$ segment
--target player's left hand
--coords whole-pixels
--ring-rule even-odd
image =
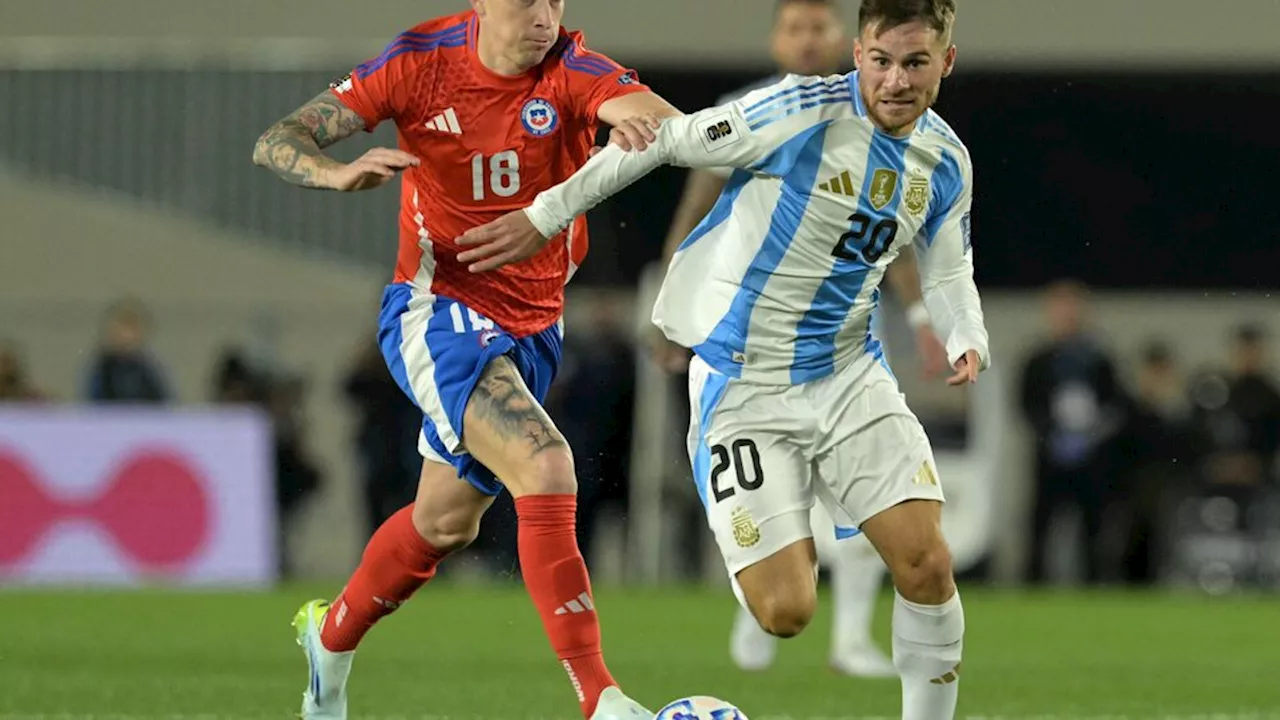
[[[948,385],[955,386],[967,383],[971,384],[976,383],[980,366],[980,360],[976,350],[968,350],[955,364],[954,368],[956,372],[946,380]]]
[[[548,241],[534,226],[523,210],[517,210],[489,223],[470,229],[455,241],[461,247],[475,246],[458,254],[457,259],[464,263],[471,263],[468,269],[473,273],[487,272],[529,258],[541,250]]]
[[[654,114],[644,114],[625,119],[611,129],[610,134],[610,143],[616,145],[625,151],[635,150],[642,151],[646,149],[650,143],[656,140],[656,131],[662,123]]]

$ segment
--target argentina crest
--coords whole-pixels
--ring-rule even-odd
[[[748,512],[743,508],[739,507],[734,509],[731,515],[731,524],[734,540],[740,548],[749,548],[759,543],[761,538],[760,529]]]
[[[891,202],[897,191],[898,175],[897,171],[885,168],[877,168],[872,176],[868,198],[870,204],[876,211],[881,210]]]
[[[904,195],[903,202],[908,212],[912,215],[919,215],[923,213],[928,203],[930,183],[928,178],[920,174],[914,174],[909,179]]]

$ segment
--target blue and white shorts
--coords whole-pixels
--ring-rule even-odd
[[[424,459],[454,466],[459,476],[487,495],[498,495],[503,487],[491,471],[466,452],[462,443],[464,411],[483,370],[492,359],[505,355],[511,358],[536,400],[542,403],[561,363],[563,330],[560,323],[532,336],[517,338],[459,301],[425,292],[403,282],[385,288],[379,320],[379,343],[388,368],[402,390],[425,413],[418,448]]]

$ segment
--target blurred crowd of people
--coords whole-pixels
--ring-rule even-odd
[[[1063,554],[1053,539],[1068,536],[1081,580],[1090,583],[1152,583],[1165,578],[1180,561],[1177,535],[1215,524],[1186,509],[1197,501],[1230,502],[1236,511],[1220,531],[1249,532],[1250,524],[1273,522],[1246,511],[1280,487],[1280,391],[1269,370],[1266,332],[1257,325],[1237,325],[1224,340],[1229,352],[1216,367],[1189,368],[1166,343],[1154,337],[1132,362],[1119,358],[1088,322],[1088,288],[1065,280],[1046,289],[1046,339],[1023,360],[1017,390],[1019,407],[1034,436],[1034,499],[1027,517],[1027,582],[1055,582],[1052,559]],[[576,452],[581,491],[579,533],[584,554],[590,557],[600,507],[611,504],[625,513],[635,382],[635,352],[621,313],[599,301],[588,320],[591,332],[567,334],[563,365],[546,405]],[[389,515],[413,500],[421,459],[416,448],[421,415],[396,384],[371,340],[355,353],[341,387],[355,415],[354,453],[359,471],[362,530],[366,537]],[[220,404],[251,404],[263,409],[275,428],[277,506],[287,538],[305,501],[321,489],[326,473],[309,450],[304,412],[308,384],[301,378],[260,366],[238,349],[228,348],[215,365],[208,400]],[[165,404],[175,401],[162,364],[151,350],[152,321],[143,303],[124,299],[106,310],[95,351],[87,362],[78,400],[89,403]],[[514,508],[504,495],[487,516],[470,556],[488,572],[516,573]],[[0,402],[55,402],[55,395],[33,385],[18,346],[0,339]],[[280,569],[289,574],[287,543],[281,542]],[[1075,517],[1074,532],[1060,531],[1069,517]]]
[[[32,382],[23,356],[15,343],[0,339],[0,403],[35,403],[46,404],[70,401],[98,405],[112,404],[158,406],[179,402],[166,376],[165,366],[152,349],[153,321],[144,302],[127,297],[114,303],[105,310],[98,339],[85,369],[79,393],[72,397],[38,388]],[[260,407],[270,419],[274,432],[276,498],[282,538],[277,562],[283,574],[291,573],[286,540],[305,500],[321,488],[322,470],[307,447],[307,433],[303,411],[307,390],[303,379],[254,365],[240,349],[227,348],[215,365],[208,400],[215,404],[246,404]]]
[[[1028,515],[1029,561],[1025,578],[1032,583],[1047,582],[1050,533],[1066,509],[1076,510],[1075,545],[1085,583],[1150,583],[1179,571],[1177,565],[1214,564],[1181,541],[1198,532],[1214,530],[1194,518],[1206,503],[1230,502],[1240,522],[1217,528],[1217,537],[1264,536],[1280,529],[1248,510],[1275,495],[1280,471],[1280,393],[1268,369],[1267,336],[1261,327],[1245,324],[1234,327],[1220,344],[1230,352],[1217,366],[1197,369],[1185,367],[1166,341],[1150,339],[1132,367],[1126,367],[1090,328],[1087,319],[1087,287],[1064,280],[1051,286],[1046,293],[1047,339],[1027,358],[1020,372],[1019,406],[1035,437],[1035,480],[1033,509]],[[1195,576],[1202,569],[1182,568]]]

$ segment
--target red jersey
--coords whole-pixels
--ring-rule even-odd
[[[331,89],[343,103],[362,116],[369,131],[386,119],[396,122],[399,148],[420,158],[423,164],[402,173],[398,253],[394,281],[410,283],[422,290],[458,299],[517,337],[534,334],[556,323],[563,311],[565,285],[589,248],[585,217],[580,217],[532,258],[488,273],[473,274],[455,258],[461,249],[453,241],[465,231],[528,205],[538,193],[565,180],[586,162],[598,129],[597,109],[606,100],[647,89],[632,71],[586,48],[582,34],[561,29],[559,40],[540,65],[519,76],[501,76],[483,66],[476,52],[479,19],[472,11],[428,21],[398,36],[380,55],[361,65]]]

